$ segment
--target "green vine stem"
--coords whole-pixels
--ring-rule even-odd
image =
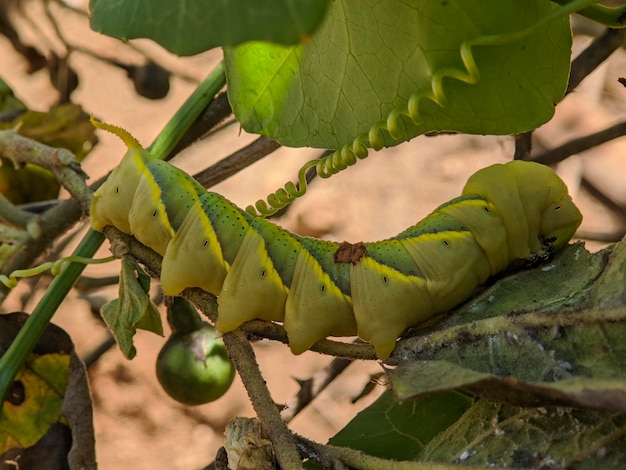
[[[69,263],[52,282],[42,298],[29,317],[6,352],[0,359],[0,396],[4,400],[5,395],[15,376],[39,339],[47,327],[54,313],[62,302],[84,269],[85,265],[81,263]],[[93,256],[104,240],[104,235],[98,232],[90,231],[75,250],[75,256]]]
[[[0,359],[0,397],[3,402],[7,391],[17,373],[50,321],[59,306],[85,268],[85,264],[72,262],[67,265],[53,281],[36,307],[6,352]],[[164,159],[195,120],[225,84],[224,64],[220,62],[215,68],[196,89],[176,113],[155,140],[150,149],[153,155],[158,158]],[[102,244],[105,239],[104,235],[90,229],[72,255],[74,256],[91,258]]]
[[[617,29],[626,27],[626,5],[618,7],[609,7],[601,5],[593,5],[577,11],[577,13],[592,20],[611,28]],[[571,0],[554,0],[557,4],[565,5],[571,3]]]
[[[361,451],[345,447],[318,444],[300,436],[295,436],[301,447],[307,449],[316,459],[320,461],[328,468],[341,468],[342,463],[344,468],[350,468],[362,470],[385,470],[392,468],[395,470],[449,470],[453,469],[474,470],[484,469],[486,467],[481,466],[463,465],[457,465],[448,463],[430,462],[404,461],[391,460],[369,455]],[[504,466],[500,470],[507,470]]]
[[[165,126],[148,149],[153,156],[164,160],[168,160],[172,151],[178,142],[205,109],[214,99],[217,94],[226,84],[225,69],[223,62],[220,62],[197,88],[172,118]]]

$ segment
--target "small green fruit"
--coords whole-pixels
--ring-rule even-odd
[[[198,405],[213,401],[219,398],[228,390],[235,376],[235,368],[228,356],[226,348],[222,340],[218,338],[214,329],[209,324],[205,324],[199,329],[189,333],[173,333],[161,350],[157,359],[156,368],[157,377],[163,388],[173,399],[188,405]]]

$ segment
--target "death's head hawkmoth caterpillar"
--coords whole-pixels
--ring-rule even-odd
[[[165,295],[178,295],[187,287],[198,287],[218,296],[217,330],[227,333],[252,318],[283,322],[293,352],[298,355],[326,336],[358,336],[372,344],[381,360],[387,358],[404,330],[452,308],[469,298],[478,286],[516,260],[530,259],[545,252],[546,248],[558,249],[566,245],[581,222],[581,215],[569,196],[566,185],[551,169],[537,163],[517,161],[487,167],[470,177],[460,196],[442,205],[423,220],[392,238],[372,243],[343,244],[299,236],[242,210],[218,194],[207,191],[188,175],[170,164],[154,159],[122,130],[109,126],[111,130],[124,138],[129,148],[121,163],[94,195],[91,207],[91,224],[97,231],[110,224],[134,236],[141,242],[163,256],[161,283]]]

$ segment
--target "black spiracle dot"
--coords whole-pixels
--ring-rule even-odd
[[[484,206],[484,210],[486,213],[490,213],[489,207],[488,206]]]
[[[152,217],[156,217],[158,215],[158,211],[155,209],[152,213]]]
[[[325,284],[321,284],[320,287],[320,291],[322,294],[326,292],[326,286]]]
[[[555,205],[555,210],[558,211],[562,208],[560,207],[562,206],[558,205],[556,207]]]
[[[267,274],[267,269],[263,268],[261,271],[261,278],[265,278]]]
[[[383,274],[382,279],[383,282],[386,286],[389,282],[389,280],[388,276],[384,275]]]
[[[447,247],[451,246],[450,245],[449,241],[447,240],[442,240],[442,244]]]
[[[205,248],[208,246],[209,242],[209,241],[205,239],[202,245],[204,249]]]
[[[119,194],[119,188],[120,190],[119,186],[115,186],[115,194]]]

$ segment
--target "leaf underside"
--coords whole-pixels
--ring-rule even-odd
[[[93,30],[125,40],[139,38],[150,38],[172,52],[181,55],[193,55],[218,46],[233,45],[252,40],[263,40],[286,44],[294,44],[309,36],[319,25],[327,8],[328,0],[232,0],[207,2],[203,0],[188,0],[173,2],[166,0],[90,0],[90,25]]]
[[[396,120],[396,136],[383,133],[384,145],[392,145],[429,131],[455,131],[477,134],[507,134],[528,131],[549,120],[554,113],[554,104],[562,98],[568,80],[571,38],[567,15],[537,27],[531,33],[516,41],[495,40],[492,45],[475,45],[471,48],[480,77],[474,85],[454,77],[467,73],[459,52],[463,43],[488,36],[517,32],[535,24],[552,10],[551,4],[542,0],[523,2],[492,0],[434,2],[338,1],[332,3],[324,22],[308,42],[289,47],[256,42],[225,48],[229,97],[236,116],[247,131],[266,135],[286,145],[337,148],[368,132],[375,124],[384,123],[391,111],[405,109],[412,94],[420,96],[415,121],[403,116]],[[446,101],[438,104],[433,99],[433,78],[437,75],[443,77],[440,89]]]

